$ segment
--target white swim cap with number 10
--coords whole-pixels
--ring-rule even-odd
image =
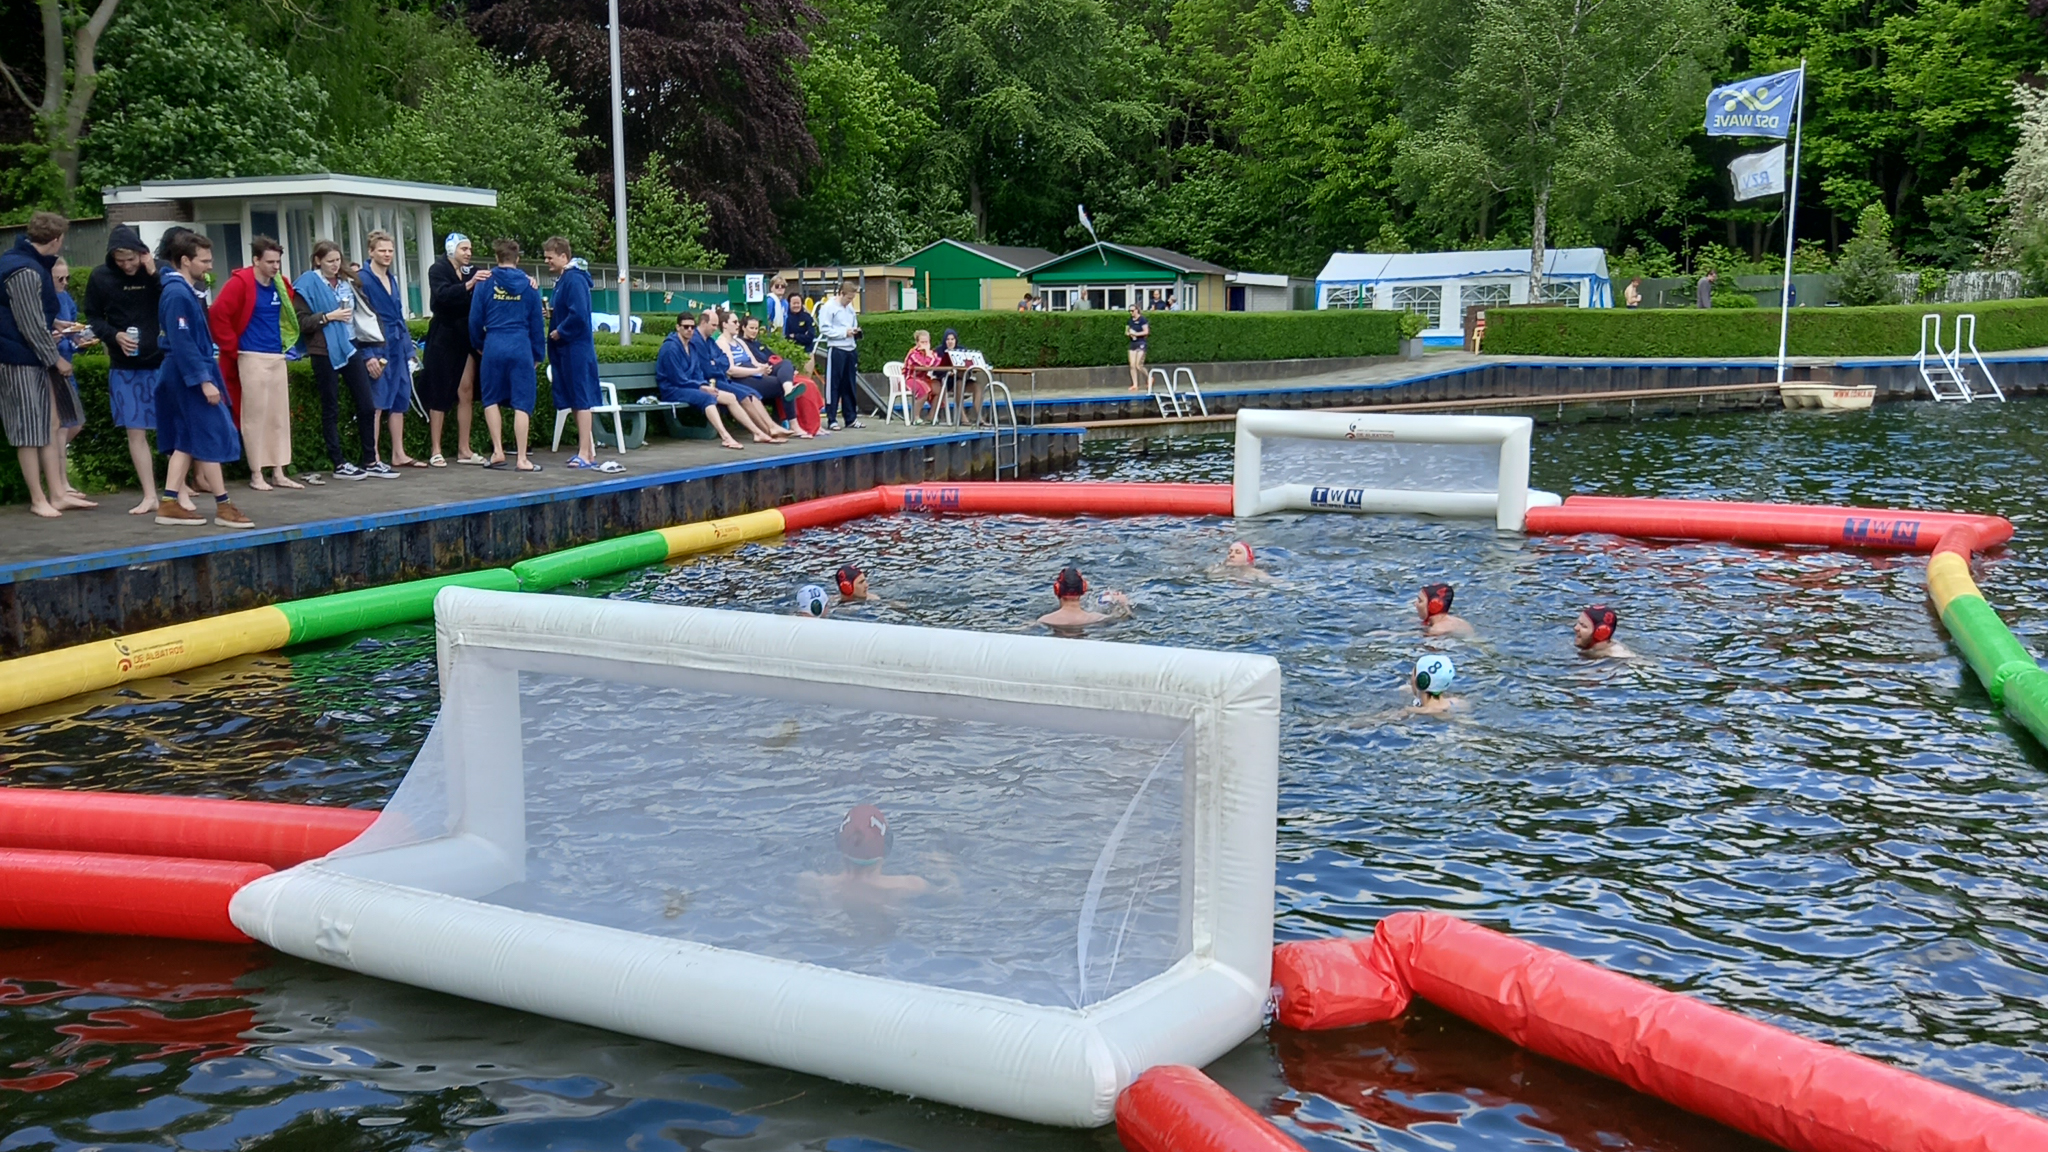
[[[1454,664],[1447,656],[1432,654],[1419,659],[1415,666],[1414,675],[1416,690],[1432,695],[1440,695],[1448,689],[1455,680],[1456,670]]]

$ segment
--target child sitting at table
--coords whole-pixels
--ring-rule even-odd
[[[929,370],[946,362],[932,347],[929,330],[917,330],[914,334],[914,347],[904,355],[903,368],[905,385],[917,399],[909,421],[917,424],[917,413],[923,410],[933,398],[936,384]],[[938,419],[935,405],[932,412],[932,420]]]

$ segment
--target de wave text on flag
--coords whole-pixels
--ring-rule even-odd
[[[1758,136],[1782,139],[1789,135],[1799,100],[1800,73],[1797,69],[1775,74],[1744,79],[1713,89],[1708,99],[1705,130],[1709,136]]]
[[[1786,190],[1785,166],[1786,148],[1781,144],[1765,151],[1737,157],[1729,166],[1735,200],[1742,201],[1764,196],[1783,194]]]

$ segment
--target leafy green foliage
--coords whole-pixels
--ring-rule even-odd
[[[861,369],[877,371],[913,346],[912,333],[921,328],[937,335],[948,327],[959,330],[962,346],[981,350],[995,367],[1092,367],[1127,363],[1124,312],[1021,313],[1010,311],[885,313],[862,317]],[[1398,352],[1401,313],[1374,311],[1324,311],[1263,313],[1162,313],[1152,315],[1148,358],[1157,363],[1197,363],[1225,361],[1393,355]]]
[[[1845,306],[1863,306],[1893,303],[1897,298],[1897,262],[1891,247],[1889,219],[1881,205],[1874,203],[1865,206],[1860,215],[1855,235],[1845,247],[1836,268],[1839,297]]]
[[[316,132],[326,96],[313,79],[293,74],[283,60],[258,50],[216,11],[161,0],[127,6],[112,24],[103,47],[104,70],[95,104],[99,110],[82,144],[81,179],[88,189],[143,180],[270,175],[318,170],[323,149]]]
[[[628,257],[635,267],[724,268],[726,256],[705,246],[705,238],[711,224],[708,208],[683,196],[670,184],[666,168],[657,165],[628,183]],[[602,258],[615,260],[615,232],[608,226],[598,239],[596,250]]]
[[[1489,354],[1597,357],[1716,358],[1775,356],[1778,346],[1779,314],[1776,309],[1721,309],[1718,298],[1716,309],[1489,309],[1485,348]],[[1918,349],[1920,316],[1931,311],[1945,316],[1967,311],[1978,315],[1977,346],[1985,352],[2048,346],[2048,300],[2008,300],[1956,305],[1906,305],[1829,308],[1796,308],[1790,311],[1789,345],[1805,356],[1910,356]]]
[[[576,167],[580,114],[569,106],[567,94],[538,66],[508,66],[475,48],[424,93],[418,106],[397,108],[389,128],[364,140],[355,163],[363,175],[497,189],[500,200],[496,208],[437,209],[434,222],[441,231],[458,230],[482,240],[509,235],[533,252],[549,234],[564,234],[579,251],[591,246],[602,220],[590,197],[590,183]]]

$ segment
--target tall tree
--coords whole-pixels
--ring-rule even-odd
[[[1476,220],[1491,195],[1526,205],[1530,222],[1532,296],[1539,286],[1550,229],[1561,222],[1580,230],[1637,216],[1671,199],[1689,158],[1681,142],[1703,110],[1710,69],[1723,57],[1731,17],[1721,0],[1423,0],[1383,0],[1377,10],[1383,47],[1395,65],[1410,135],[1401,144],[1400,168],[1411,199],[1448,220]]]
[[[88,12],[63,0],[39,0],[43,81],[39,96],[31,97],[15,68],[0,60],[0,71],[11,94],[34,111],[47,144],[49,159],[61,173],[67,199],[77,188],[79,173],[79,146],[99,82],[97,55],[99,43],[115,15],[121,0],[101,0]]]
[[[666,165],[673,188],[709,208],[713,226],[708,242],[743,264],[764,265],[784,259],[776,205],[795,196],[817,152],[806,125],[805,105],[792,68],[808,51],[802,32],[817,16],[805,0],[620,0],[622,81],[628,170],[642,170],[649,161]],[[475,0],[471,22],[482,42],[518,61],[541,62],[571,96],[590,126],[609,126],[611,106],[607,12],[604,0]],[[610,133],[594,134],[589,169],[610,174]]]

